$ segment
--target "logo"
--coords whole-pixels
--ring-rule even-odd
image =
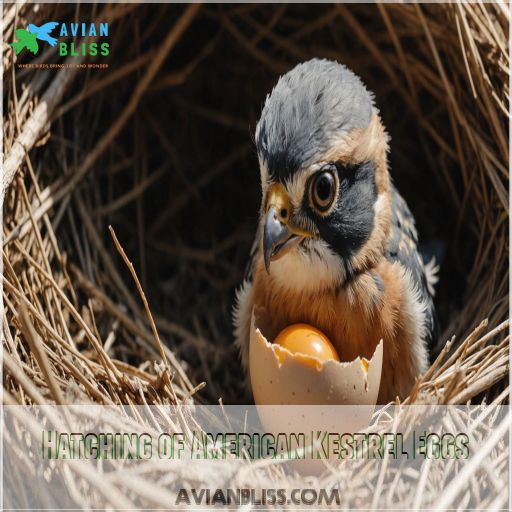
[[[19,55],[25,48],[36,56],[39,50],[39,45],[38,41],[45,41],[53,47],[57,42],[57,38],[49,36],[51,33],[59,23],[53,21],[45,24],[39,27],[33,24],[28,25],[27,29],[16,29],[15,34],[17,41],[12,42],[11,45],[14,49],[16,55]]]
[[[71,23],[67,24],[54,21],[50,21],[40,26],[34,24],[30,24],[25,28],[19,28],[15,30],[15,40],[11,44],[17,56],[25,49],[34,55],[38,54],[41,44],[46,43],[53,47],[58,44],[58,51],[60,56],[99,56],[104,57],[109,55],[109,44],[106,40],[109,34],[109,23],[99,23],[97,27],[95,23]],[[75,43],[75,37],[81,37],[81,43]]]

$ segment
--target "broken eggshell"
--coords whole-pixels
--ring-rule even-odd
[[[340,454],[324,448],[322,432],[339,434],[360,432],[368,427],[377,401],[380,386],[383,356],[383,341],[379,342],[370,361],[358,357],[352,362],[340,362],[333,360],[321,361],[311,356],[291,352],[280,346],[269,342],[264,333],[271,339],[275,339],[275,333],[269,326],[269,315],[261,308],[252,313],[249,354],[250,377],[255,403],[262,426],[265,431],[277,435],[281,433],[304,436],[307,453],[302,450],[293,450],[292,458],[282,453],[277,453],[275,457],[287,459],[293,469],[305,474],[318,474],[326,469],[326,464],[336,464],[340,462]],[[316,448],[323,455],[317,456]]]
[[[381,377],[383,353],[382,340],[377,346],[372,357],[367,364],[368,371],[365,371],[366,362],[359,357],[350,362],[341,362],[330,360],[322,362],[313,357],[298,353],[292,353],[280,346],[269,342],[263,333],[253,311],[251,324],[250,343],[250,377],[255,403],[262,405],[376,405]],[[258,310],[258,321],[263,313]]]
[[[372,357],[367,364],[361,357],[349,362],[341,362],[330,360],[322,362],[304,354],[294,354],[280,346],[269,342],[262,332],[271,333],[270,329],[265,329],[265,313],[260,309],[252,315],[250,338],[250,378],[254,399],[262,425],[269,432],[286,432],[290,433],[319,431],[334,432],[359,432],[367,427],[373,414],[379,391],[383,357],[383,344],[381,340],[377,346]],[[325,407],[285,407],[281,406],[304,406],[307,405]],[[353,406],[341,408],[324,406]]]

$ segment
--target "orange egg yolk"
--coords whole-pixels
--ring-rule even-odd
[[[322,362],[329,360],[333,360],[340,361],[338,354],[329,339],[319,330],[312,326],[305,324],[294,324],[282,330],[275,339],[274,343],[283,347],[293,354],[300,354],[311,357],[302,358],[304,363],[314,366],[318,366],[316,361],[310,358],[312,357]],[[286,352],[277,350],[276,352],[282,364],[286,356]]]

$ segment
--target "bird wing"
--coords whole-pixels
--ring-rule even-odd
[[[59,23],[54,21],[53,21],[52,22],[48,22],[38,28],[38,33],[46,33],[48,36],[52,31]]]
[[[421,270],[414,265],[418,238],[414,217],[411,213],[406,203],[393,185],[391,192],[392,204],[392,217],[390,239],[388,245],[388,256],[393,260],[398,261],[413,272],[413,276],[414,280],[417,285],[421,285]]]
[[[417,248],[418,236],[414,218],[405,201],[392,185],[391,195],[392,199],[392,221],[390,237],[387,249],[387,258],[392,261],[398,261],[411,275],[414,283],[426,305],[426,318],[428,333],[428,344],[431,349],[437,340],[439,328],[432,295],[429,288],[428,271]]]

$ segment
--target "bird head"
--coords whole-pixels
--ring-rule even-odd
[[[370,93],[358,77],[344,66],[332,61],[315,59],[298,65],[282,77],[267,98],[257,125],[255,137],[261,173],[262,197],[260,224],[262,255],[267,272],[285,287],[311,291],[340,286],[354,275],[370,266],[383,252],[390,224],[389,178],[386,159],[387,136]]]

